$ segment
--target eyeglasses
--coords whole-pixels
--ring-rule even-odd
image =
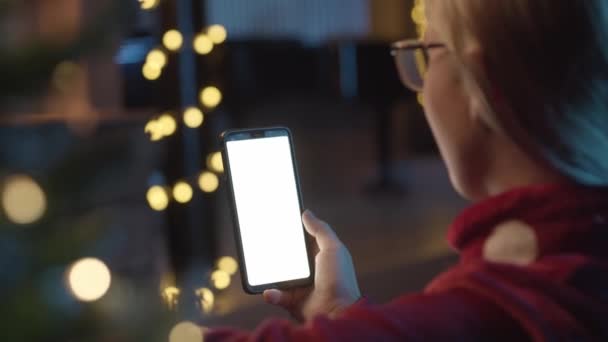
[[[404,85],[414,91],[418,92],[422,90],[424,85],[424,78],[428,68],[429,58],[429,50],[435,48],[445,48],[445,45],[439,43],[427,44],[423,43],[418,40],[404,40],[391,44],[391,53],[394,57],[398,72],[401,80]]]

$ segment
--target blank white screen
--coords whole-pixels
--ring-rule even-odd
[[[288,136],[273,137],[236,141],[230,141],[226,143],[234,193],[248,280],[249,284],[254,286],[297,279],[307,278],[310,274],[297,190]]]

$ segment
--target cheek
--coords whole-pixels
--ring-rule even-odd
[[[462,84],[455,76],[453,70],[445,66],[446,62],[430,68],[425,81],[424,91],[425,114],[441,150],[448,153],[458,149],[466,142],[471,125],[469,110],[468,99],[463,89]],[[450,155],[446,155],[443,157],[450,157]]]
[[[444,63],[432,67],[429,71],[425,80],[424,94],[425,114],[449,172],[450,178],[455,188],[462,194],[466,196],[470,187],[474,187],[470,180],[478,178],[476,174],[483,159],[479,152],[479,142],[476,138],[476,129],[470,113],[470,100],[465,91],[462,83],[453,70]]]

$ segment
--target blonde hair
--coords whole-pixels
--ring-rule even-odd
[[[576,182],[591,185],[608,185],[608,0],[497,0],[439,0],[432,3],[440,6],[441,19],[446,20],[443,32],[439,30],[460,60],[472,91],[476,91],[488,108],[488,121],[497,123],[503,131],[533,154],[539,156]],[[471,38],[481,47],[481,70],[466,62],[465,53]],[[505,104],[509,109],[507,114],[504,110]]]

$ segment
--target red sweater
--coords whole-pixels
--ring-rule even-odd
[[[338,319],[330,319],[321,315],[303,325],[297,325],[285,320],[267,320],[252,333],[228,329],[211,330],[205,337],[205,341],[355,341],[365,340],[434,341],[438,340],[475,341],[523,340],[544,341],[608,341],[608,188],[587,188],[568,185],[544,185],[513,190],[481,202],[464,211],[453,223],[448,232],[449,243],[461,253],[460,262],[431,282],[422,293],[402,296],[385,305],[374,305],[363,299],[349,308]]]

